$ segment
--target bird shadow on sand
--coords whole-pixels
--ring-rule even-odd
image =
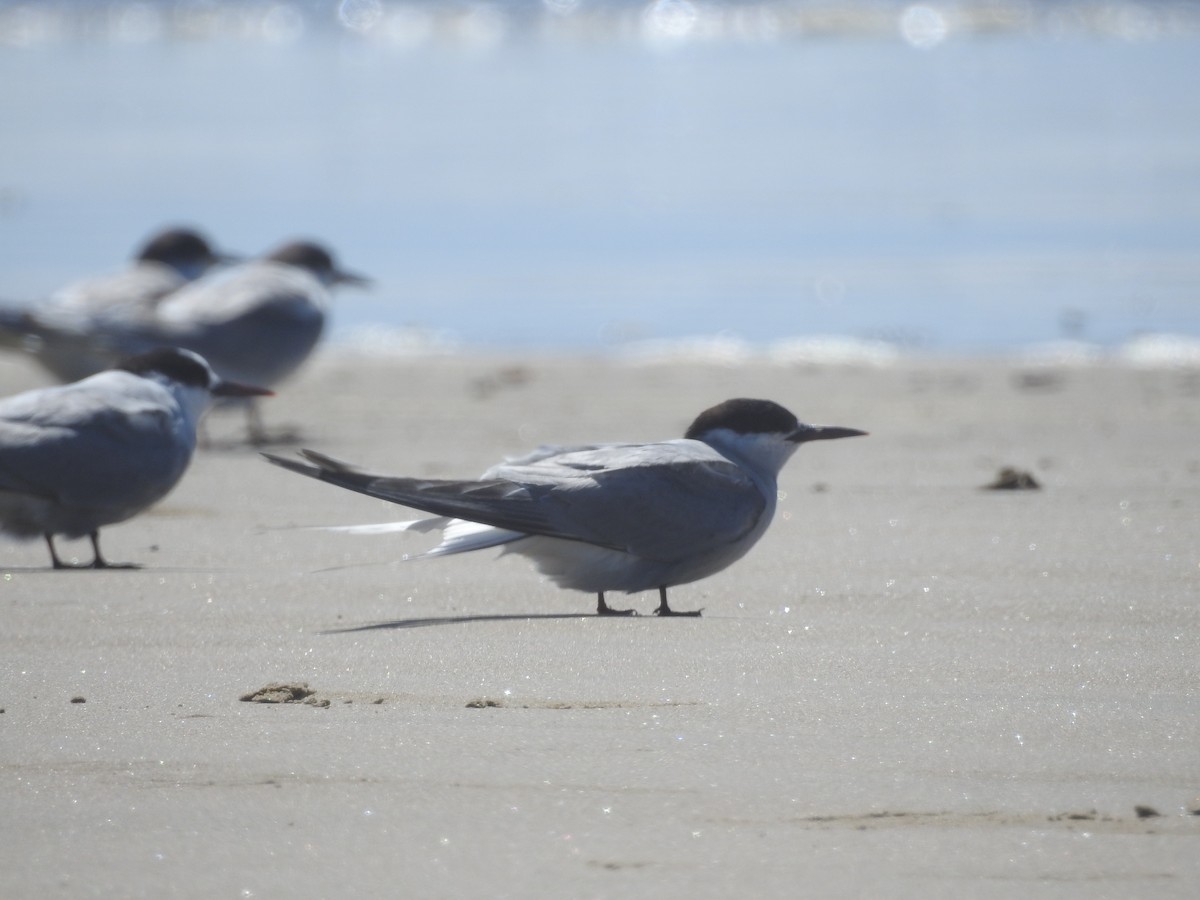
[[[389,630],[487,622],[554,620],[598,618],[622,620],[656,618],[652,616],[600,616],[594,613],[563,613],[525,614],[488,614],[428,617],[406,619],[342,628],[324,630],[318,633],[327,635],[355,633],[379,630]]]
[[[234,574],[244,571],[236,568],[201,568],[193,566],[156,566],[151,563],[121,562],[110,562],[108,566],[97,568],[86,564],[73,561],[56,570],[51,564],[22,566],[0,566],[0,574],[45,574],[56,577],[71,577],[66,573],[113,573],[141,575],[183,574]]]

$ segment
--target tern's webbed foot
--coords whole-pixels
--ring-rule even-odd
[[[606,604],[603,593],[598,594],[597,613],[598,616],[634,616],[638,615],[637,611],[633,609],[613,609]]]
[[[680,611],[672,610],[669,606],[667,600],[666,587],[659,588],[660,598],[660,605],[655,611],[655,615],[660,616],[689,617],[700,617],[703,610]]]
[[[125,569],[125,570],[142,568],[140,565],[133,563],[111,563],[104,558],[99,547],[98,532],[92,532],[89,536],[92,544],[94,556],[91,568],[96,569]]]

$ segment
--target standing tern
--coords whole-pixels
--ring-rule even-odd
[[[99,341],[106,341],[123,353],[142,352],[156,346],[175,346],[190,349],[204,356],[221,378],[272,387],[293,373],[311,354],[323,333],[333,285],[369,286],[368,278],[339,268],[327,249],[306,240],[284,244],[263,258],[250,261],[196,281],[163,299],[149,321],[96,336]],[[252,443],[264,443],[268,440],[252,398],[241,401],[247,404],[249,436]]]
[[[769,400],[731,399],[699,414],[682,439],[642,444],[605,444],[570,447],[543,447],[528,456],[499,464],[474,481],[434,480],[374,475],[310,450],[300,451],[307,463],[264,453],[269,461],[291,471],[436,515],[430,518],[384,526],[364,526],[363,530],[442,530],[442,543],[420,557],[432,557],[498,546],[530,558],[541,572],[561,587],[597,594],[598,615],[632,615],[634,610],[613,610],[604,599],[611,590],[632,593],[657,588],[660,600],[656,615],[700,615],[699,611],[677,612],[668,606],[666,589],[710,576],[741,558],[764,534],[775,512],[778,473],[802,442],[866,435],[858,429],[804,424],[783,407]]]
[[[215,251],[204,237],[189,228],[169,228],[152,235],[138,252],[131,266],[117,273],[87,278],[63,287],[42,302],[29,307],[0,308],[0,342],[30,351],[38,363],[63,382],[78,380],[109,367],[115,361],[112,353],[90,345],[94,334],[146,323],[160,300],[219,265],[240,261],[239,257]]]
[[[297,241],[284,244],[262,258],[248,262],[185,287],[162,302],[156,310],[154,334],[203,355],[220,376],[271,386],[288,377],[306,360],[322,335],[330,302],[330,289],[336,285],[370,286],[370,279],[338,267],[329,251],[313,242]]]
[[[215,397],[261,396],[271,391],[220,379],[201,356],[188,350],[163,349],[130,359],[116,367],[67,385],[33,390],[0,400],[0,530],[19,538],[45,537],[54,569],[77,568],[62,562],[55,549],[54,536],[90,537],[94,554],[92,568],[136,567],[106,562],[99,549],[98,528],[134,517],[167,494],[183,476],[195,449],[197,421]]]

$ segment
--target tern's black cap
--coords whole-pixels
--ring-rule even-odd
[[[704,434],[717,429],[725,429],[742,434],[791,434],[799,424],[795,415],[773,401],[757,399],[734,398],[703,411],[689,427],[685,435],[687,439],[698,439]]]
[[[323,281],[330,283],[344,283],[362,286],[369,286],[370,280],[364,276],[339,268],[334,259],[332,253],[319,244],[304,240],[298,240],[283,244],[269,253],[264,259],[305,269]]]
[[[167,264],[214,262],[219,258],[207,241],[195,231],[187,228],[171,228],[159,232],[150,238],[137,255],[137,260],[159,262]]]
[[[316,273],[332,272],[335,268],[335,263],[331,253],[318,244],[307,241],[293,241],[280,246],[268,254],[265,258],[272,261],[284,263],[306,269]]]
[[[114,368],[140,375],[159,373],[183,385],[209,389],[214,385],[215,376],[203,359],[193,352],[176,348],[161,348],[124,360]]]

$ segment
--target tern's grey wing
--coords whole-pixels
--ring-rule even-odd
[[[70,386],[31,392],[0,402],[0,490],[52,499],[68,505],[99,509],[140,509],[162,496],[176,483],[190,461],[191,445],[180,441],[175,424],[165,410],[147,404],[117,409],[84,391]]]
[[[209,275],[176,292],[158,306],[158,318],[164,327],[187,328],[197,324],[223,323],[240,318],[264,307],[271,307],[297,315],[321,311],[329,302],[329,292],[317,279],[305,271],[292,266],[260,262]]]
[[[114,311],[110,316],[74,316],[63,310],[26,310],[15,308],[0,308],[0,346],[14,346],[34,351],[47,367],[65,381],[75,381],[109,367],[121,359],[161,347],[164,342],[152,334],[142,334],[134,322],[133,304],[128,307],[129,318],[121,323],[119,313]]]
[[[138,329],[146,328],[154,314],[155,304],[185,283],[186,279],[172,267],[155,262],[142,262],[124,272],[86,280],[64,288],[45,301],[32,307],[0,309],[0,346],[14,346],[33,353],[42,365],[64,381],[75,381],[109,367],[122,358],[157,348],[165,342],[155,336],[138,334]]]
[[[168,345],[185,347],[201,354],[223,378],[270,386],[294,372],[312,353],[324,330],[327,291],[316,279],[293,267],[261,264],[242,271],[209,276],[173,294],[158,306],[152,327],[130,332],[125,337],[152,346]]]
[[[42,303],[27,307],[7,307],[0,310],[0,336],[11,344],[15,340],[34,340],[27,345],[41,353],[47,351],[61,355],[98,349],[105,358],[92,366],[65,366],[63,370],[90,373],[130,348],[119,346],[110,336],[124,329],[145,326],[157,302],[186,283],[186,279],[170,267],[157,263],[141,263],[125,272],[86,280],[64,288]]]
[[[769,504],[752,480],[736,464],[716,456],[685,455],[682,459],[660,459],[658,463],[618,466],[610,465],[589,467],[561,466],[553,478],[543,472],[522,481],[499,478],[464,482],[385,477],[360,472],[315,453],[303,451],[313,466],[268,455],[268,460],[296,472],[392,502],[444,516],[463,519],[511,531],[549,536],[597,545],[651,559],[669,561],[722,547],[737,540],[756,527]],[[596,462],[617,447],[592,450]]]
[[[524,455],[505,458],[503,462],[492,467],[484,473],[483,478],[502,477],[507,469],[538,464],[576,454],[594,451],[603,451],[615,447],[625,447],[633,445],[610,443],[598,443],[596,444],[566,445],[542,445]]]
[[[64,287],[45,301],[32,305],[6,305],[0,309],[0,333],[40,339],[47,342],[64,339],[79,339],[96,330],[144,322],[157,302],[186,283],[185,279],[171,267],[156,263],[142,263],[123,272],[89,279]]]
[[[158,302],[187,283],[188,279],[170,266],[151,261],[143,261],[122,272],[83,280],[61,289],[36,308],[35,317],[44,325],[62,330],[86,331],[91,327],[141,321]]]

